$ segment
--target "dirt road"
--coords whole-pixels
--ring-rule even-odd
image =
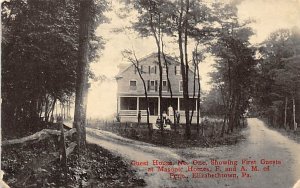
[[[202,188],[209,187],[217,188],[221,187],[246,188],[285,188],[292,187],[295,182],[300,178],[300,145],[277,132],[266,127],[262,121],[253,118],[248,120],[248,128],[242,133],[246,135],[245,140],[235,145],[210,148],[198,148],[172,149],[164,147],[159,147],[149,144],[120,137],[112,133],[93,129],[87,129],[87,140],[88,142],[97,144],[124,158],[129,164],[134,163],[133,168],[135,168],[140,176],[145,179],[148,187],[198,187]],[[164,169],[152,164],[165,161]],[[145,166],[137,166],[138,162],[144,162]],[[184,161],[188,163],[178,165],[178,161]],[[230,165],[222,165],[218,163],[228,162]],[[233,164],[236,160],[237,164],[234,169]],[[214,164],[212,160],[216,160],[218,164]],[[173,165],[165,165],[170,161]],[[192,166],[196,171],[190,171]],[[154,172],[150,172],[153,166]],[[229,177],[228,174],[236,174]],[[213,179],[211,175],[215,176]]]

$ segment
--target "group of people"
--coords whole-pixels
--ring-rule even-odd
[[[163,124],[165,125],[171,122],[171,117],[174,116],[174,111],[172,106],[170,104],[167,110],[167,114],[166,111],[163,111],[162,118]],[[180,114],[178,110],[175,110],[175,122],[178,126],[180,122]],[[138,121],[138,125],[140,124],[141,120],[141,110],[138,111],[138,117],[137,115]],[[160,119],[159,116],[158,119]]]
[[[164,125],[168,122],[169,122],[173,121],[171,119],[172,116],[174,116],[174,112],[173,114],[174,111],[172,106],[170,104],[167,110],[167,114],[165,110],[164,112],[163,110],[162,119]],[[178,126],[180,122],[180,114],[178,110],[175,110],[175,122]]]

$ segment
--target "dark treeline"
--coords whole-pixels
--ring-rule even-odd
[[[2,22],[2,54],[1,58],[2,66],[2,120],[3,130],[13,130],[12,127],[24,127],[32,125],[41,120],[49,121],[57,103],[67,106],[74,100],[74,95],[77,75],[76,70],[78,62],[79,34],[79,1],[71,0],[72,1],[58,0],[54,1],[42,0],[12,0],[1,2],[2,10],[1,14]],[[90,10],[90,16],[93,21],[91,25],[89,52],[89,61],[93,61],[97,56],[97,49],[102,46],[101,38],[95,36],[94,31],[97,23],[105,21],[102,16],[100,20],[101,12],[107,7],[105,3],[100,4],[95,1]]]
[[[241,122],[243,122],[243,116],[249,105],[249,100],[253,92],[255,69],[257,62],[254,58],[255,53],[255,49],[250,46],[249,39],[253,32],[249,27],[247,22],[243,23],[239,23],[236,16],[237,14],[237,8],[233,6],[228,6],[219,13],[225,18],[232,20],[230,23],[226,22],[222,23],[222,28],[218,39],[212,47],[212,52],[216,57],[216,65],[215,63],[216,72],[212,73],[213,84],[216,88],[212,90],[210,94],[214,95],[215,99],[219,96],[220,100],[214,100],[211,102],[218,102],[215,105],[215,110],[217,110],[219,105],[223,115],[222,136],[226,130],[227,133],[234,131],[233,129],[241,126]]]
[[[214,50],[218,58],[216,66],[217,71],[212,74],[214,88],[206,95],[202,107],[205,114],[224,117],[223,126],[228,125],[227,130],[231,132],[232,128],[241,126],[241,118],[250,116],[267,118],[269,125],[275,127],[295,130],[300,120],[300,110],[299,106],[300,100],[300,94],[299,90],[300,86],[300,32],[299,28],[285,29],[281,29],[270,34],[268,38],[257,47],[247,48],[243,44],[249,43],[240,37],[250,36],[251,30],[241,30],[232,28],[234,32],[221,39]]]
[[[269,124],[272,126],[295,130],[300,121],[300,28],[293,28],[291,29],[281,29],[270,34],[267,40],[263,42],[259,50],[260,60],[257,68],[258,76],[255,78],[256,82],[256,94],[253,98],[252,110],[260,115],[268,118]]]

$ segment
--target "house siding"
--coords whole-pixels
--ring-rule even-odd
[[[139,108],[139,102],[144,96],[144,88],[143,83],[138,73],[135,69],[135,66],[129,63],[127,67],[123,66],[119,73],[116,77],[118,87],[118,111],[120,118],[122,122],[137,122],[137,116]],[[159,104],[159,67],[157,61],[157,54],[154,53],[146,57],[139,60],[139,66],[142,67],[143,71],[142,75],[145,81],[148,97],[152,98],[156,98],[158,102],[155,102],[155,106]],[[176,75],[176,69],[180,68],[180,63],[169,57],[168,58],[169,65],[168,63],[169,78],[174,99],[178,101],[178,103],[176,102],[177,109],[181,115],[181,123],[185,122],[184,112],[179,107],[180,102],[183,97],[183,93],[180,88],[180,81],[182,81],[182,77],[181,73]],[[136,110],[131,110],[121,109],[121,99],[125,98],[128,97],[136,97]],[[153,113],[153,108],[149,109],[153,114],[150,119],[151,124],[155,121],[161,109],[165,111],[166,105],[172,104],[168,102],[163,105],[165,106],[155,107],[159,110]],[[189,70],[189,95],[191,99],[193,97],[193,93],[194,75],[193,71]],[[162,95],[165,102],[170,98],[170,91],[162,91]],[[146,110],[142,110],[142,122],[146,121]],[[130,87],[130,81],[136,81],[136,89],[132,90],[133,87]],[[150,84],[153,80],[157,85],[153,87],[153,90],[149,90]],[[195,96],[197,96],[198,86],[196,79]],[[167,75],[163,74],[161,79],[167,81]],[[196,122],[196,111],[195,111],[192,122]],[[150,70],[152,66],[156,66],[151,70]],[[162,58],[162,62],[164,66],[164,61]]]
[[[139,96],[144,95],[144,88],[143,83],[139,76],[137,72],[135,74],[135,69],[134,65],[129,65],[129,67],[123,72],[119,75],[119,79],[117,79],[118,87],[118,95],[126,95]],[[144,73],[142,75],[145,81],[146,85],[146,89],[148,90],[148,81],[157,81],[157,90],[155,91],[150,90],[148,93],[149,96],[158,96],[159,78],[159,68],[157,63],[157,58],[153,56],[142,60],[139,64],[143,66]],[[182,74],[175,75],[175,66],[181,65],[177,62],[173,61],[171,65],[168,66],[169,72],[169,77],[171,84],[172,91],[174,96],[182,96],[183,92],[180,89],[180,82],[182,79]],[[194,82],[193,78],[194,78],[193,72],[189,69],[189,94],[191,98],[193,95],[193,86]],[[137,80],[137,85],[136,90],[130,90],[129,84],[131,80]],[[149,74],[149,66],[156,66],[156,74]],[[170,92],[163,91],[162,94],[164,96],[169,96]],[[167,80],[167,76],[163,75],[161,80]],[[198,90],[198,84],[196,84],[196,95]]]

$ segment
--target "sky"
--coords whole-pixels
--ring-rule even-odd
[[[106,42],[105,47],[99,60],[91,65],[92,71],[97,75],[104,75],[108,77],[108,80],[104,82],[93,82],[88,97],[88,108],[87,110],[88,118],[106,118],[110,117],[116,112],[117,102],[116,98],[117,86],[114,77],[118,72],[118,64],[129,63],[122,56],[122,50],[134,50],[138,58],[141,58],[157,50],[153,38],[142,38],[136,33],[131,31],[117,32],[112,32],[118,29],[129,27],[136,17],[134,13],[132,13],[128,20],[120,19],[117,15],[119,12],[120,5],[114,0],[112,3],[112,10],[106,13],[106,16],[110,19],[109,23],[100,25],[96,30],[96,34],[103,37]],[[250,26],[252,27],[256,34],[252,37],[250,42],[253,44],[258,44],[265,40],[271,32],[281,28],[290,28],[296,26],[300,27],[300,0],[235,0],[239,2],[238,7],[238,16],[240,20],[251,19],[256,20]],[[212,57],[208,57],[200,66],[201,82],[203,89],[207,91],[210,89],[209,82],[210,79],[208,73],[213,70],[212,65],[214,62]],[[165,42],[167,51],[170,55],[175,55],[177,50],[172,41],[167,39]]]

